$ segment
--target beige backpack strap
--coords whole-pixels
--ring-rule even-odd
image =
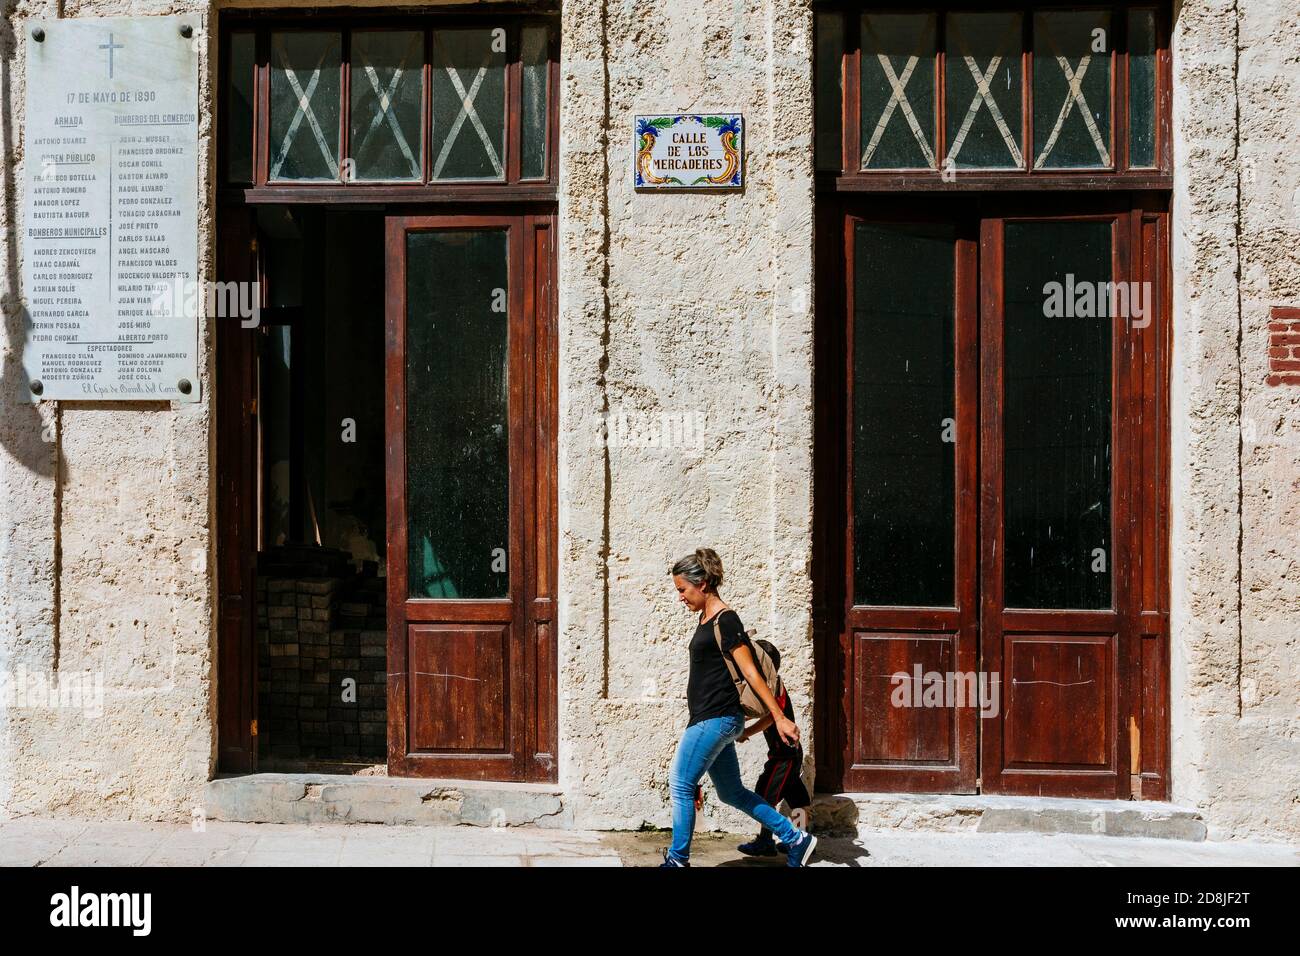
[[[731,677],[734,683],[741,683],[745,680],[740,674],[732,661],[723,648],[719,619],[727,609],[725,609],[716,616],[713,623],[713,627],[715,638],[718,648]]]

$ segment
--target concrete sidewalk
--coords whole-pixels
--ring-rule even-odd
[[[0,823],[0,866],[656,866],[669,837],[667,832],[599,832],[516,827],[499,828],[356,825],[296,825],[208,822],[201,833],[184,824],[108,822],[20,818]],[[892,831],[868,833],[857,839],[823,837],[814,865],[862,867],[904,866],[1300,866],[1300,848],[1273,844],[1197,842],[1066,835],[949,833]],[[783,866],[784,857],[754,860],[738,855],[734,847],[749,836],[700,832],[692,849],[694,866]]]

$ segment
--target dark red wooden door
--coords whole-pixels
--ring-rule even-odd
[[[820,707],[819,788],[854,791],[991,792],[1094,796],[1162,795],[1167,785],[1167,629],[1165,535],[1166,247],[1163,215],[1124,198],[1080,204],[1056,199],[1054,217],[1014,200],[883,204],[836,213],[837,241],[823,243],[819,316],[818,371],[817,544]]]
[[[843,681],[837,727],[840,731],[841,786],[846,789],[973,792],[976,780],[976,717],[955,677],[976,670],[977,638],[975,454],[978,359],[976,329],[977,249],[974,231],[955,222],[903,214],[896,218],[849,215],[843,221],[844,266],[847,277],[842,346],[831,350],[843,364],[842,481],[843,523],[838,525],[844,559],[839,604],[843,615],[834,655]]]
[[[1127,614],[1134,561],[1131,547],[1133,458],[1145,407],[1131,385],[1131,349],[1152,317],[1131,257],[1131,214],[1123,207],[1096,202],[1115,211],[1073,217],[1024,215],[983,220],[981,233],[982,297],[981,480],[983,528],[981,563],[981,669],[1000,679],[999,709],[981,722],[981,786],[987,792],[1112,797],[1129,795],[1129,725],[1136,679],[1128,646],[1139,639]]]
[[[387,392],[389,605],[388,676],[389,769],[392,774],[500,780],[555,780],[554,522],[555,518],[552,221],[549,216],[390,216],[387,225]]]

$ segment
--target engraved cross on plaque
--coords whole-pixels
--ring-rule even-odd
[[[108,43],[99,45],[98,49],[107,49],[108,53],[108,77],[113,79],[113,58],[114,50],[124,48],[124,44],[115,44],[113,40],[113,34],[110,32],[108,36]]]

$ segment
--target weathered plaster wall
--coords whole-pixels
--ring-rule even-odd
[[[204,400],[196,404],[67,402],[34,406],[21,401],[26,388],[19,362],[23,333],[20,286],[22,146],[25,38],[31,21],[57,17],[54,4],[11,4],[0,38],[4,93],[4,297],[5,339],[0,428],[0,667],[67,678],[84,672],[103,675],[103,715],[97,718],[75,708],[27,708],[6,713],[0,810],[11,813],[56,812],[96,817],[187,818],[209,773],[213,748],[213,654],[210,564],[210,437],[211,352],[207,328],[200,333]],[[198,23],[207,5],[96,2],[63,4],[64,17],[193,12]],[[211,176],[205,173],[199,208],[201,274],[211,275]],[[200,160],[211,171],[212,118],[205,110],[200,123]],[[212,89],[206,43],[200,58],[200,98],[210,101]]]
[[[683,722],[688,618],[667,587],[666,564],[702,542],[719,548],[729,569],[725,594],[760,633],[780,641],[805,730],[811,727],[811,647],[808,618],[811,320],[810,20],[806,0],[735,0],[727,4],[634,5],[630,0],[570,0],[563,7],[561,227],[560,781],[580,826],[667,824],[666,771]],[[1297,635],[1300,631],[1300,390],[1264,386],[1268,306],[1299,305],[1296,128],[1300,15],[1287,0],[1184,0],[1175,27],[1174,366],[1172,380],[1173,799],[1205,810],[1215,837],[1300,835]],[[0,713],[0,812],[186,818],[214,764],[210,330],[204,329],[205,399],[196,405],[79,403],[32,406],[22,401],[18,221],[22,168],[23,41],[30,18],[55,15],[53,4],[9,3],[0,33],[4,349],[0,377],[0,669],[104,671],[105,719],[48,710]],[[631,185],[630,139],[634,113],[718,108],[744,111],[749,135],[745,193],[707,196],[636,194]],[[601,439],[606,413],[640,428],[668,413],[702,434],[702,447],[608,447]],[[64,16],[177,12],[207,5],[97,0],[64,5]],[[205,274],[211,275],[211,112],[201,126],[204,167],[200,244]],[[212,104],[210,47],[201,58],[202,96]],[[749,826],[730,811],[706,816],[701,825]],[[742,766],[751,779],[762,757],[756,742]]]
[[[1178,14],[1174,39],[1175,145],[1174,249],[1174,359],[1171,392],[1172,442],[1172,799],[1204,810],[1212,837],[1295,837],[1300,834],[1300,426],[1300,390],[1265,386],[1269,306],[1300,304],[1300,206],[1296,205],[1300,176],[1294,161],[1295,131],[1300,121],[1300,9],[1286,0],[1185,0]]]
[[[667,825],[667,770],[685,720],[686,644],[694,624],[669,587],[668,564],[701,544],[717,548],[728,572],[722,591],[750,627],[779,642],[805,731],[811,726],[811,646],[809,608],[811,421],[811,18],[805,1],[741,0],[727,4],[635,5],[628,0],[570,0],[564,7],[560,223],[561,429],[561,779],[581,826]],[[742,111],[748,132],[745,192],[707,195],[637,193],[632,186],[632,133],[637,112]],[[626,434],[662,424],[665,415],[694,439],[667,447],[641,447]],[[763,758],[761,742],[742,747],[744,776],[753,780]],[[726,809],[700,826],[724,820],[748,829],[747,819]],[[611,448],[601,441],[604,416],[610,415]]]

